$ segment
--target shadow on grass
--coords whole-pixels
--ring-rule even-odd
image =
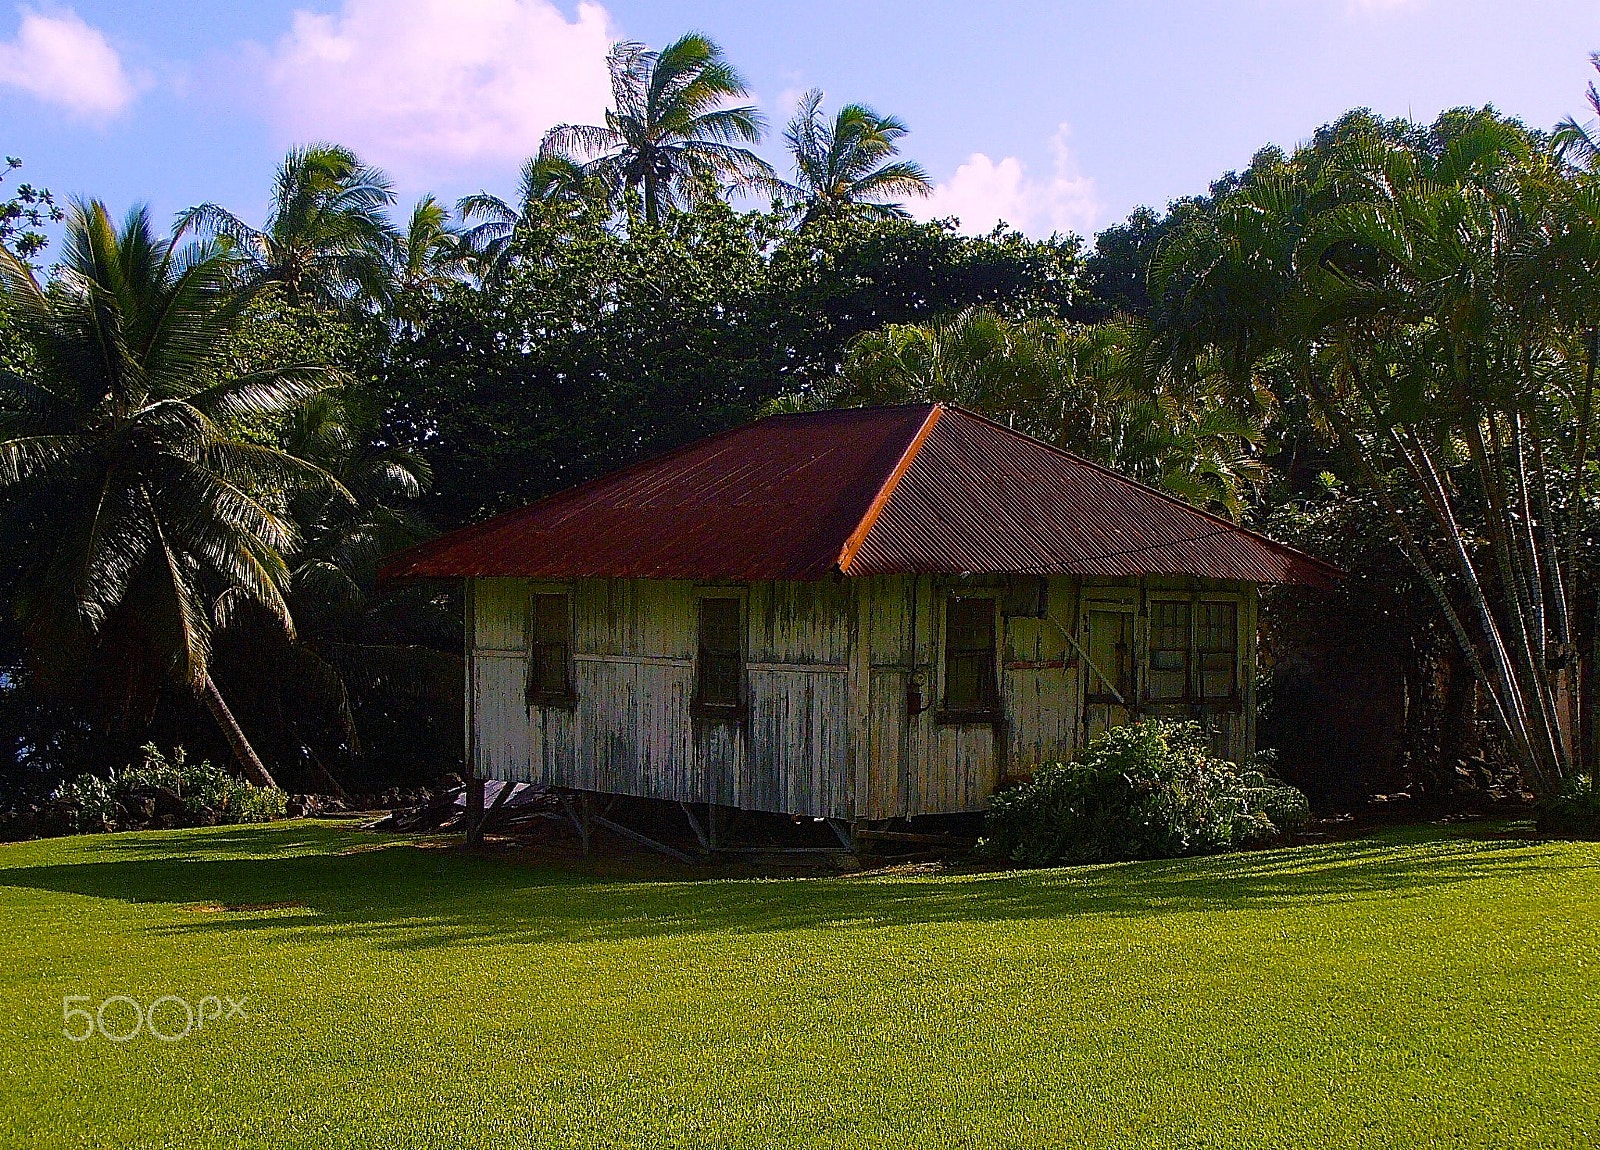
[[[652,881],[600,878],[567,869],[536,867],[318,823],[294,823],[153,835],[109,836],[73,850],[83,861],[5,867],[0,854],[0,885],[129,901],[241,908],[165,929],[170,934],[259,930],[368,935],[381,944],[402,948],[653,937],[713,932],[740,933],[825,927],[849,929],[954,921],[983,922],[1097,915],[1130,917],[1208,910],[1305,906],[1329,900],[1391,898],[1457,885],[1485,877],[1548,872],[1584,867],[1548,844],[1473,837],[1460,831],[1413,831],[1311,847],[1177,860],[1062,869],[985,873],[936,879],[895,877],[759,880],[719,879]],[[255,910],[285,906],[306,908],[292,917]]]

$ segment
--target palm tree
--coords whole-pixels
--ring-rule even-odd
[[[892,160],[899,153],[898,140],[909,132],[903,121],[858,104],[845,105],[829,125],[821,116],[822,91],[814,88],[803,95],[784,135],[795,164],[796,183],[780,185],[780,201],[793,201],[792,206],[802,212],[801,226],[820,215],[831,216],[852,212],[879,219],[907,216],[905,209],[898,203],[882,202],[885,197],[931,194],[932,185],[924,170],[913,162]]]
[[[658,53],[632,41],[614,43],[608,58],[614,107],[606,112],[604,125],[559,125],[546,134],[541,153],[582,159],[584,172],[598,177],[615,192],[639,190],[647,223],[657,225],[664,208],[713,198],[725,184],[744,185],[765,183],[773,177],[769,166],[739,142],[759,142],[764,125],[757,108],[749,105],[727,106],[727,101],[749,95],[747,85],[709,38],[690,32]]]
[[[132,210],[119,232],[100,202],[76,203],[69,213],[60,275],[47,289],[15,255],[0,249],[0,294],[34,366],[28,373],[0,373],[0,491],[9,512],[7,529],[24,570],[16,614],[42,681],[66,686],[92,665],[113,680],[120,710],[148,709],[166,681],[182,684],[211,711],[249,780],[263,786],[273,782],[210,675],[212,632],[233,612],[253,605],[289,634],[294,626],[282,592],[298,531],[284,509],[284,494],[305,485],[344,490],[327,472],[282,450],[245,439],[234,430],[241,423],[275,420],[334,381],[330,369],[307,363],[239,375],[230,372],[226,348],[249,301],[234,289],[234,266],[219,244],[157,238],[143,206]]]
[[[1580,166],[1593,170],[1600,167],[1600,142],[1594,134],[1594,124],[1580,125],[1575,118],[1569,116],[1558,125],[1552,139],[1556,153],[1564,158],[1570,156],[1576,160]],[[1600,90],[1591,82],[1587,85],[1586,98],[1590,108],[1600,116]],[[1600,72],[1600,52],[1590,53],[1591,65]]]
[[[427,195],[416,204],[407,228],[395,238],[388,302],[391,316],[405,323],[416,323],[422,302],[460,280],[474,257],[462,233],[451,224],[449,210],[432,195]]]
[[[858,337],[850,347],[841,375],[853,402],[887,404],[927,401],[951,402],[1007,422],[1016,411],[1038,405],[1050,391],[1055,367],[1050,355],[1050,324],[1010,321],[987,307],[971,307],[952,317],[926,324],[893,324]]]
[[[1171,238],[1153,264],[1152,293],[1164,312],[1166,357],[1225,356],[1233,374],[1267,365],[1286,396],[1304,397],[1384,516],[1396,545],[1427,586],[1461,652],[1481,683],[1508,754],[1535,790],[1547,790],[1583,768],[1589,752],[1578,735],[1575,677],[1581,518],[1592,473],[1595,363],[1600,341],[1600,187],[1594,174],[1565,168],[1520,126],[1485,112],[1449,116],[1422,141],[1366,134],[1337,143],[1328,155],[1273,179],[1252,182],[1220,199],[1208,219]]]
[[[512,262],[516,237],[562,217],[569,220],[581,212],[610,202],[607,190],[599,179],[585,174],[583,166],[567,156],[549,151],[524,162],[516,205],[484,192],[461,198],[456,209],[467,229],[461,234],[479,281],[491,279]]]
[[[180,215],[179,230],[193,229],[220,238],[244,268],[247,287],[278,283],[291,307],[305,303],[340,308],[355,300],[380,300],[388,287],[389,255],[395,236],[384,212],[393,199],[388,179],[380,170],[363,165],[347,148],[320,144],[290,150],[275,176],[273,201],[264,228],[258,231],[221,206],[207,202]]]
[[[1255,448],[1260,438],[1259,420],[1247,396],[1242,402],[1214,362],[1203,362],[1197,369],[1177,374],[1149,353],[1147,334],[1132,321],[1084,327],[1043,320],[1012,321],[985,307],[972,307],[950,318],[924,325],[894,325],[862,335],[851,346],[840,378],[845,393],[832,397],[852,403],[954,402],[1153,484],[1192,503],[1238,517],[1244,509],[1244,497],[1263,476]]]
[[[231,661],[250,665],[259,702],[275,714],[271,729],[284,761],[301,760],[336,794],[343,790],[331,767],[338,756],[354,767],[364,752],[356,718],[367,713],[448,715],[459,691],[461,660],[418,643],[418,635],[448,633],[453,625],[433,588],[404,588],[380,599],[372,595],[379,563],[392,552],[427,537],[427,528],[404,507],[426,490],[432,475],[425,461],[412,452],[376,443],[376,413],[331,390],[312,397],[281,423],[281,442],[294,457],[313,461],[338,479],[342,488],[302,488],[291,494],[287,509],[302,533],[283,592],[296,622],[296,635],[260,623],[240,629],[228,652]]]

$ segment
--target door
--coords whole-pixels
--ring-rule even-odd
[[[1133,704],[1136,698],[1134,668],[1134,614],[1131,605],[1088,601],[1083,608],[1081,627],[1088,664],[1080,675],[1084,693],[1083,719],[1085,742],[1110,728],[1130,723],[1134,717]]]

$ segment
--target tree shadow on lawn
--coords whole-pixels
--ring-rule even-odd
[[[936,877],[891,876],[769,880],[707,878],[658,881],[608,878],[442,849],[437,845],[361,835],[339,826],[292,823],[150,836],[109,836],[83,851],[84,862],[6,868],[0,854],[0,889],[7,886],[145,903],[200,904],[204,921],[158,929],[172,935],[253,930],[319,936],[370,936],[376,943],[401,948],[641,938],[719,932],[741,933],[818,928],[865,929],[927,923],[1059,919],[1086,915],[1136,917],[1198,911],[1291,908],[1336,901],[1402,897],[1482,879],[1592,868],[1546,843],[1471,837],[1461,831],[1400,833],[1316,846],[1166,861]],[[305,908],[302,914],[267,913],[287,906]]]

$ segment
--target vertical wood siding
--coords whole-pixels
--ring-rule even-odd
[[[1004,620],[1002,690],[1006,717],[1004,764],[1006,774],[1026,774],[1041,764],[1069,758],[1078,745],[1079,713],[1079,661],[1061,628],[1073,626],[1077,616],[1077,581],[1061,575],[1050,578],[1047,597],[1047,618],[1013,618]]]
[[[1079,581],[1063,576],[1050,579],[1048,618],[1000,618],[999,652],[1002,717],[998,723],[936,722],[941,699],[944,605],[952,590],[999,594],[1005,580],[920,575],[811,582],[761,582],[734,589],[746,596],[746,712],[739,723],[699,721],[693,712],[697,587],[687,581],[583,579],[556,586],[517,579],[478,579],[470,587],[472,664],[468,687],[474,766],[483,777],[812,816],[882,818],[983,809],[1001,778],[1071,754],[1084,735],[1084,667],[1057,625],[1080,626]],[[572,707],[529,705],[526,700],[529,606],[534,589],[572,594]],[[1254,745],[1256,593],[1250,584],[1232,584],[1240,599],[1242,714],[1217,717],[1218,749],[1242,758]],[[906,695],[913,674],[920,677],[925,711],[909,715]],[[1136,663],[1142,668],[1147,626],[1142,614],[1135,627]]]
[[[472,721],[477,767],[485,777],[530,781],[579,789],[809,815],[850,817],[855,790],[849,768],[849,665],[855,645],[855,588],[847,581],[752,584],[747,590],[747,711],[741,723],[698,722],[692,711],[696,633],[696,587],[685,581],[579,579],[563,586],[572,596],[572,680],[576,703],[572,707],[527,705],[528,607],[536,584],[527,580],[474,580]]]

